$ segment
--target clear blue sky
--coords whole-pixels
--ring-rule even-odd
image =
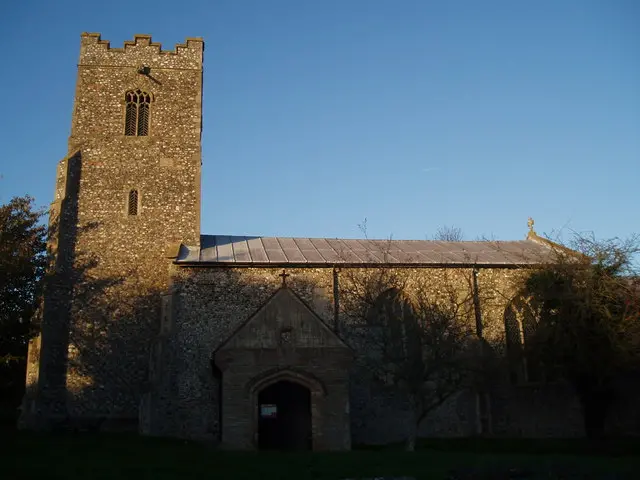
[[[539,234],[561,229],[595,232],[598,237],[626,236],[640,230],[640,1],[631,0],[476,1],[376,0],[232,0],[131,2],[43,1],[25,0],[0,6],[0,42],[3,54],[0,87],[4,97],[0,126],[0,202],[28,192],[43,206],[52,200],[56,162],[66,154],[80,37],[82,31],[99,32],[116,47],[137,33],[149,33],[167,49],[189,36],[205,37],[205,59],[202,206],[202,233],[297,236],[358,237],[358,224],[367,216],[370,237],[426,238],[444,224],[460,226],[469,240],[481,235],[517,240],[526,234],[527,216],[534,216]]]

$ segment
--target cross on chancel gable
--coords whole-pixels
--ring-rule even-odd
[[[532,232],[534,231],[534,227],[533,229],[535,223],[532,217],[529,217],[528,220],[527,224],[530,232]]]
[[[286,278],[290,276],[290,274],[287,274],[285,270],[283,269],[282,273],[278,275],[278,276],[282,277],[282,287],[285,288],[287,287],[286,280]]]

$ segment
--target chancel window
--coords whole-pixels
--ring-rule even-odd
[[[139,195],[138,190],[129,190],[128,199],[128,206],[127,211],[129,216],[134,216],[138,215],[138,211]]]
[[[543,375],[541,365],[535,354],[534,343],[535,335],[538,322],[538,316],[534,308],[525,298],[518,297],[511,301],[505,310],[504,316],[507,352],[510,366],[510,375],[512,383],[522,383],[539,382],[543,380]]]
[[[147,136],[149,132],[149,126],[150,106],[152,99],[152,95],[139,89],[138,90],[126,92],[125,97],[126,104],[125,127],[125,135],[130,136]]]

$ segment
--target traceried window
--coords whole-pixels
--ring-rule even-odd
[[[139,195],[138,190],[129,190],[128,198],[128,202],[127,211],[129,216],[134,216],[138,215],[138,211]]]
[[[507,353],[510,365],[511,383],[524,383],[539,382],[543,380],[542,368],[539,361],[534,358],[531,350],[538,322],[537,312],[525,298],[517,297],[511,301],[505,310],[504,316]]]
[[[390,288],[379,295],[373,303],[368,313],[367,320],[368,333],[367,346],[370,355],[394,360],[394,364],[401,365],[406,364],[406,359],[411,357],[415,349],[421,349],[421,337],[419,333],[413,330],[417,328],[415,312],[411,301],[402,290],[395,288]]]
[[[149,132],[150,105],[152,100],[152,94],[139,90],[129,91],[125,94],[126,105],[125,126],[125,135],[130,136],[147,136]]]
[[[369,326],[378,326],[387,328],[396,324],[405,323],[402,321],[414,315],[413,308],[410,301],[400,289],[394,288],[390,288],[378,295],[373,304],[373,308],[369,311],[368,322]]]

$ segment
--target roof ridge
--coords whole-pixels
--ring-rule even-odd
[[[453,241],[433,239],[377,239],[367,238],[327,237],[284,236],[283,235],[271,236],[238,234],[234,235],[230,234],[201,234],[200,237],[219,237],[242,238],[248,239],[253,238],[290,239],[294,240],[299,239],[317,240],[360,241],[385,242],[437,242],[449,244],[462,243],[474,244],[479,243],[489,244],[494,243],[539,243],[530,238],[505,240],[457,240]]]

